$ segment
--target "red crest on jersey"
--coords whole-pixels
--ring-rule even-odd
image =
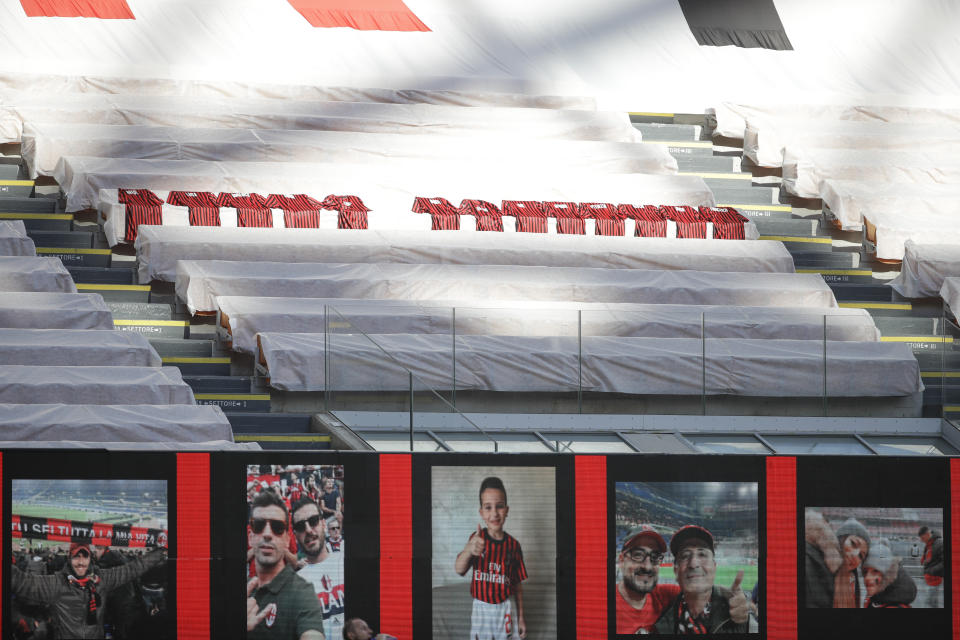
[[[277,616],[277,607],[276,603],[269,604],[270,610],[265,619],[266,624],[267,628],[272,627],[276,620]]]

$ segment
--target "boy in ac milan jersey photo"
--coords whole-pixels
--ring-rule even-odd
[[[456,557],[455,570],[462,577],[469,569],[473,570],[470,591],[473,601],[470,640],[506,640],[523,639],[528,634],[524,617],[522,583],[527,577],[520,543],[503,529],[509,510],[506,490],[501,479],[492,475],[483,480],[479,488],[480,516],[486,526],[477,525],[477,530],[471,534],[464,548]]]

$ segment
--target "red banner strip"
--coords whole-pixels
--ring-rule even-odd
[[[960,459],[954,457],[950,462],[950,481],[951,529],[950,533],[951,545],[951,601],[952,635],[955,640],[960,640],[960,591],[957,587],[956,577],[960,575],[960,529]]]
[[[798,584],[797,533],[798,529],[796,499],[796,457],[768,457],[766,461],[767,478],[766,483],[767,504],[766,509],[767,554],[766,583],[766,604],[767,636],[769,640],[796,640],[798,636],[797,627],[797,594]]]
[[[20,0],[27,17],[81,17],[107,19],[136,19],[125,0]]]
[[[431,30],[400,0],[287,0],[313,27],[346,27],[358,30],[406,31],[419,31],[426,32]]]
[[[607,569],[609,561],[607,546],[607,477],[605,456],[577,455],[575,459],[575,481],[577,489],[575,493],[576,539],[575,573],[576,577],[576,636],[578,640],[603,639],[608,638],[608,598]],[[592,526],[584,527],[578,526],[580,521],[590,522]]]
[[[178,640],[208,640],[210,636],[210,555],[210,458],[208,453],[177,453],[177,537],[176,552],[170,554],[176,563],[177,636]]]
[[[379,492],[380,502],[380,629],[399,638],[413,638],[412,565],[413,535],[412,528],[412,457],[407,454],[385,454],[379,456],[380,466]]]

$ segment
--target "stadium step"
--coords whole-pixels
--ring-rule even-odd
[[[99,267],[84,267],[80,266],[74,267],[68,265],[68,270],[76,283],[93,284],[133,285],[136,281],[136,271],[130,267],[120,266],[107,268]]]
[[[897,302],[893,298],[893,291],[887,284],[868,284],[836,282],[828,282],[829,285],[833,291],[838,301],[845,301],[854,302],[858,301],[877,302]]]
[[[180,369],[182,376],[230,376],[231,370],[231,356],[162,356],[163,366],[176,366]]]
[[[797,273],[819,273],[828,284],[834,283],[871,284],[875,284],[872,271],[868,269],[841,269],[819,268],[796,268]]]
[[[210,394],[220,393],[221,394],[251,394],[253,387],[253,378],[245,376],[211,376],[201,375],[199,376],[184,376],[184,382],[191,386],[195,393]]]
[[[937,328],[939,323],[937,319],[929,318],[907,318],[886,317],[876,319],[875,323],[883,336],[897,337],[898,336],[932,336],[936,334]]]
[[[781,219],[765,217],[754,218],[746,212],[743,214],[752,219],[761,235],[770,235],[796,237],[797,236],[816,236],[820,225],[816,219]]]
[[[209,340],[187,339],[148,338],[148,340],[161,357],[212,357],[214,352],[213,347],[213,342]]]
[[[101,295],[105,301],[132,302],[149,302],[150,298],[150,289],[149,285],[94,283],[77,282],[77,288],[79,293],[97,293]],[[72,273],[74,269],[70,269]]]
[[[20,176],[20,168],[19,164],[14,164],[3,162],[0,165],[0,180],[17,180]]]
[[[883,302],[861,301],[846,301],[837,303],[842,308],[857,308],[866,310],[872,316],[910,316],[915,312],[912,304],[908,302]]]
[[[701,126],[694,125],[672,124],[648,122],[633,122],[634,128],[640,131],[644,140],[681,141],[696,141],[700,140],[702,130]]]
[[[185,317],[176,317],[169,304],[122,302],[107,302],[113,315],[115,327],[119,330],[139,333],[151,338],[177,338],[184,339],[189,337],[189,319]]]
[[[33,180],[7,179],[0,179],[0,205],[4,204],[3,200],[7,198],[15,199],[30,198],[34,193],[35,184]]]
[[[776,204],[764,204],[732,203],[718,200],[718,206],[723,206],[732,207],[736,209],[745,216],[749,217],[755,221],[759,219],[767,219],[786,220],[801,219],[801,216],[796,215],[790,205]]]
[[[796,268],[824,268],[847,269],[856,268],[860,265],[859,254],[851,252],[838,252],[810,251],[807,250],[803,251],[790,251]]]
[[[4,196],[0,198],[0,212],[17,214],[22,213],[56,213],[57,209],[55,200],[43,198],[21,197],[14,197]],[[73,214],[62,214],[67,216],[69,220],[73,219]]]
[[[277,413],[259,414],[225,412],[234,432],[234,440],[238,442],[258,442],[263,449],[330,449],[330,435],[311,432],[311,414]]]
[[[790,253],[812,253],[816,252],[833,253],[833,240],[828,236],[814,236],[772,235],[760,234],[760,240],[774,240],[782,242]]]
[[[708,141],[670,140],[644,140],[642,144],[665,146],[670,154],[679,159],[681,156],[688,157],[710,158],[715,157],[731,157],[716,155],[712,144]]]
[[[7,220],[18,220],[22,221],[26,230],[30,231],[39,230],[68,231],[72,229],[73,221],[73,216],[69,214],[43,213],[15,212],[11,212],[3,210],[3,203],[0,199],[0,221]]]
[[[756,205],[779,206],[780,204],[776,190],[758,187],[754,188],[750,187],[751,183],[747,182],[740,186],[728,184],[717,186],[708,184],[717,203],[737,203],[758,206]]]
[[[36,246],[37,255],[49,257],[58,257],[66,267],[109,268],[112,264],[112,254],[109,248],[81,248]]]
[[[43,230],[32,230],[28,229],[27,234],[34,242],[36,246],[41,247],[76,248],[93,248],[95,235],[92,231],[65,231]]]
[[[677,161],[679,171],[684,172],[734,172],[739,171],[739,163],[737,158],[724,156],[703,155],[685,154],[677,153],[673,155]]]

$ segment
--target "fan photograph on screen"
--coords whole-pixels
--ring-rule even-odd
[[[692,634],[730,634],[759,633],[760,609],[758,516],[758,482],[616,482],[615,487],[615,575],[614,596],[617,634],[630,635],[650,633],[679,635]]]
[[[478,638],[498,640],[552,640],[557,637],[556,572],[556,477],[554,467],[434,467],[431,472],[432,568],[432,638]],[[574,504],[572,495],[566,503]]]
[[[168,530],[168,497],[166,480],[16,479],[11,481],[11,519],[12,563],[10,570],[9,623],[16,639],[67,638],[159,639],[168,637],[174,604],[168,596],[167,550]]]
[[[804,564],[805,604],[806,608],[942,608],[944,604],[944,575],[943,510],[939,508],[889,507],[832,507],[807,507],[804,511]]]
[[[344,470],[342,465],[286,465],[261,464],[248,466],[246,472],[248,518],[246,527],[247,543],[247,639],[299,639],[342,638],[344,623],[344,563],[346,540],[343,528],[343,516],[345,509]]]

